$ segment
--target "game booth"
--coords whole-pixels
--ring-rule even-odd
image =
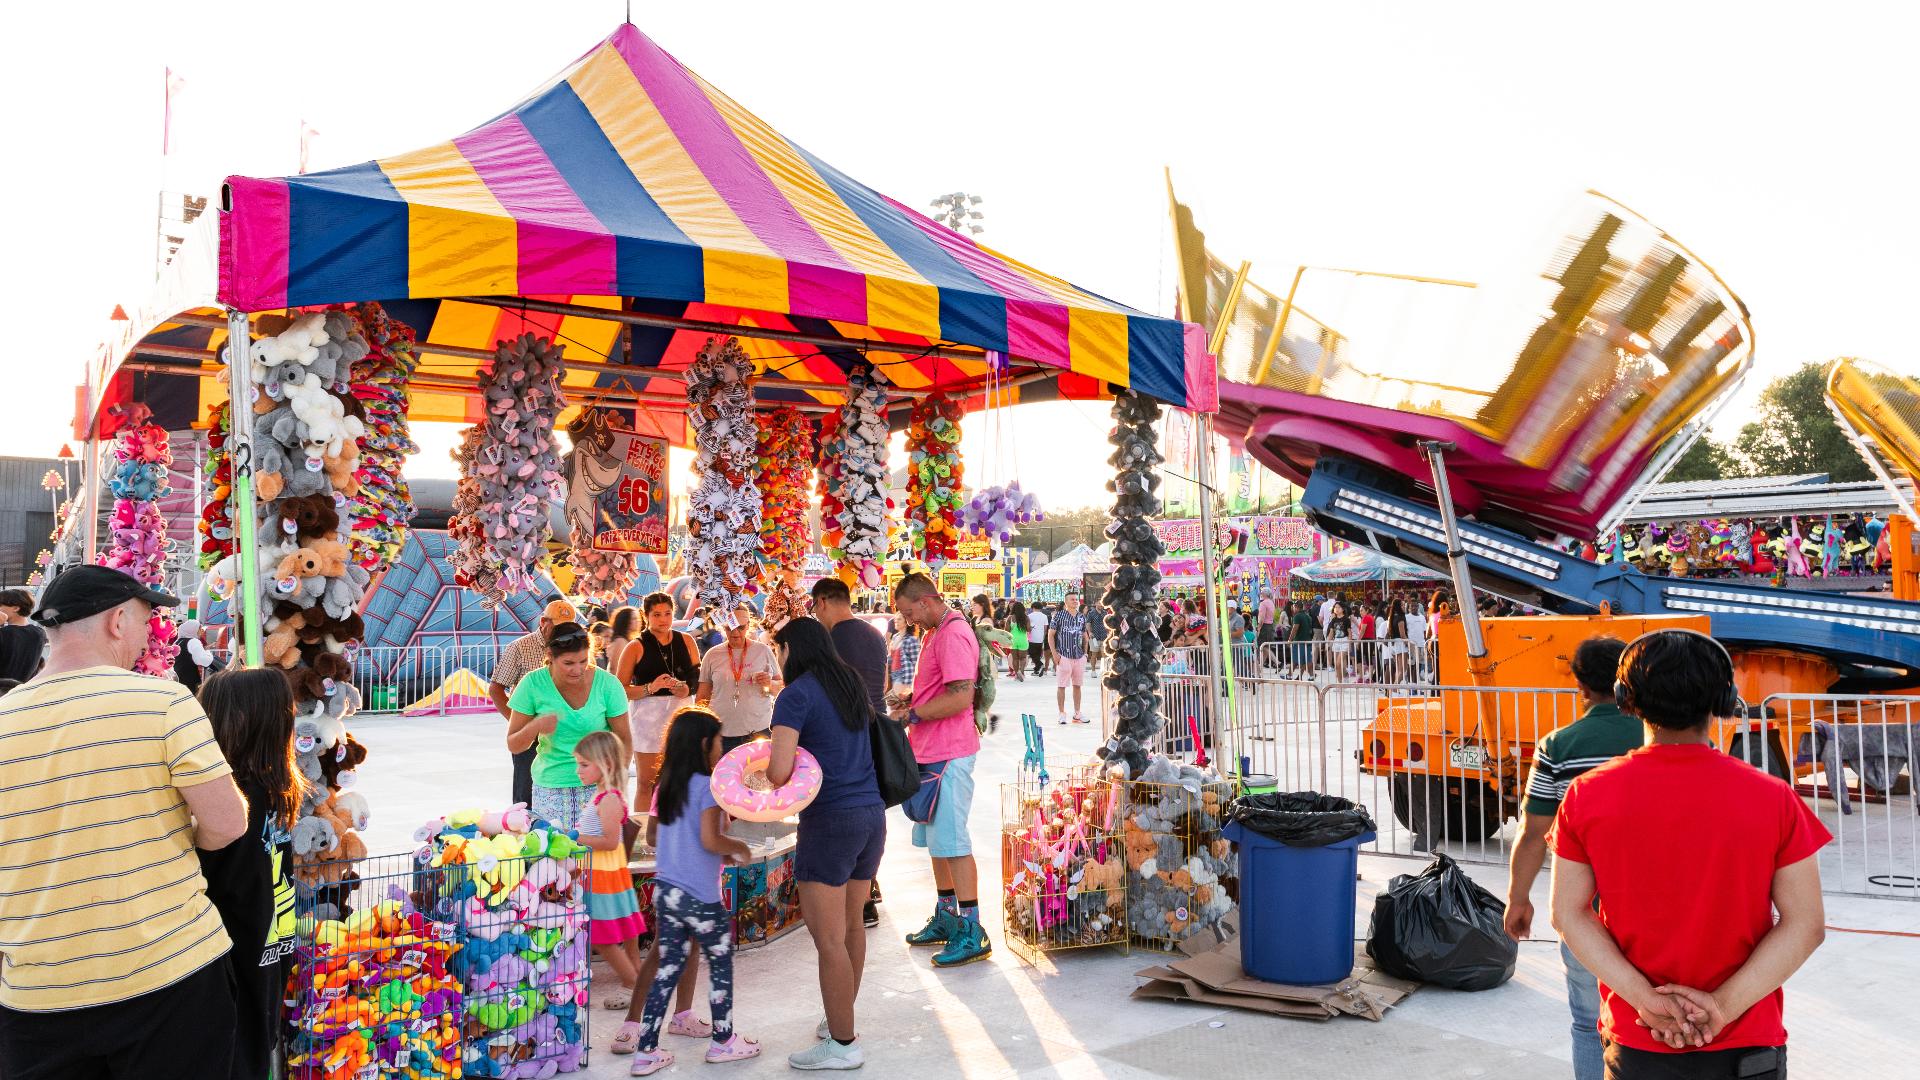
[[[965,411],[1064,396],[1113,400],[1113,566],[1106,599],[1125,647],[1109,674],[1124,733],[1104,753],[1140,777],[1159,721],[1157,640],[1145,624],[1158,582],[1156,425],[1165,406],[1205,413],[1218,401],[1210,350],[1197,326],[1132,310],[994,252],[863,185],[775,131],[626,24],[496,120],[420,150],[303,176],[228,178],[217,211],[201,217],[147,304],[117,327],[83,393],[80,425],[124,466],[111,561],[150,577],[163,522],[144,477],[168,454],[165,431],[197,431],[211,484],[196,542],[209,585],[235,608],[239,662],[283,667],[298,687],[298,751],[316,783],[294,828],[297,919],[289,1075],[546,1076],[584,1061],[589,977],[579,879],[587,859],[570,822],[542,822],[524,810],[455,809],[419,828],[413,852],[371,853],[360,836],[374,811],[351,788],[366,755],[347,724],[362,702],[349,674],[368,631],[365,610],[414,540],[405,468],[412,422],[467,423],[444,554],[395,595],[424,633],[422,595],[450,584],[463,594],[445,631],[458,636],[467,608],[510,609],[546,588],[551,502],[565,504],[564,563],[578,597],[625,599],[646,556],[667,552],[667,443],[695,448],[684,566],[701,607],[724,613],[748,599],[775,625],[795,611],[809,551],[808,502],[819,493],[822,545],[838,577],[868,589],[886,582],[888,435],[907,433],[907,501],[894,509],[913,560],[944,574],[971,540],[1003,544],[1040,512],[995,445],[963,465],[959,421]],[[1021,850],[1047,848],[1057,871],[1118,876],[1122,849],[1089,831],[1099,778],[1033,784],[1008,813]],[[739,942],[766,942],[798,925],[790,872],[792,810],[803,801],[777,805],[754,841],[758,859],[729,873]],[[1033,940],[1113,941],[1122,896],[1087,890],[1066,923],[1053,916],[1060,887],[1053,874],[1007,882],[1007,903]],[[450,669],[433,689],[449,710],[473,704],[475,672]],[[157,614],[153,671],[171,662],[167,616]]]

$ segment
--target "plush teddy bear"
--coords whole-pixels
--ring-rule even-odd
[[[323,457],[323,471],[334,490],[350,499],[358,496],[361,490],[361,482],[357,475],[360,454],[358,446],[354,441],[349,440],[342,443],[339,449]]]
[[[345,574],[349,565],[349,551],[346,545],[330,537],[322,539],[307,539],[300,545],[315,556],[319,563],[321,575],[331,578]]]
[[[320,590],[324,590],[324,579],[320,578],[321,564],[319,555],[305,548],[298,548],[283,558],[273,571],[274,594],[300,606],[311,606],[312,601],[302,604],[300,597],[310,591],[305,587],[308,581],[321,581]]]
[[[366,588],[370,581],[370,572],[357,565],[349,565],[343,575],[326,579],[321,604],[326,614],[335,619],[343,620],[353,615],[364,597]]]
[[[304,622],[304,612],[297,612],[290,616],[270,616],[265,625],[267,632],[262,639],[262,657],[268,665],[294,670],[300,663],[299,634]]]
[[[349,731],[343,735],[340,743],[332,751],[319,755],[319,766],[324,786],[329,789],[339,789],[339,779],[341,774],[355,769],[367,759],[367,748]]]

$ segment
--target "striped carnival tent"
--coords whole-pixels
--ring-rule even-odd
[[[1138,312],[986,248],[865,186],[776,131],[626,24],[509,111],[463,135],[414,151],[329,171],[277,178],[229,177],[220,213],[204,215],[156,295],[102,354],[105,403],[136,394],[154,404],[163,422],[196,419],[224,395],[217,357],[226,333],[224,309],[256,313],[374,300],[418,331],[422,361],[413,386],[413,420],[476,421],[475,374],[498,340],[530,331],[564,344],[572,402],[658,408],[640,427],[685,442],[682,373],[712,334],[735,334],[760,368],[759,400],[821,408],[838,404],[847,369],[863,359],[883,368],[904,399],[941,387],[972,395],[993,382],[1014,387],[1013,400],[1100,396],[1124,387],[1186,409],[1211,410],[1218,404],[1214,368],[1199,327]]]

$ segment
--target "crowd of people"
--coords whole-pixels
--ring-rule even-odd
[[[687,630],[675,626],[675,603],[663,592],[589,621],[564,598],[550,598],[534,631],[504,647],[490,679],[490,694],[505,719],[513,772],[511,797],[549,821],[575,825],[594,854],[587,893],[592,943],[624,989],[601,1003],[628,1014],[613,1042],[614,1052],[634,1055],[633,1075],[648,1075],[674,1064],[659,1037],[666,1032],[711,1040],[704,1059],[716,1063],[756,1056],[760,1047],[733,1027],[731,916],[721,905],[721,871],[751,858],[751,849],[730,834],[708,784],[721,755],[754,739],[769,741],[767,780],[777,786],[790,780],[799,749],[812,755],[824,777],[820,792],[800,814],[792,862],[801,910],[817,953],[824,1017],[814,1045],[789,1056],[796,1069],[847,1069],[862,1064],[853,1008],[864,967],[866,929],[878,923],[876,876],[886,840],[886,821],[871,745],[872,724],[902,723],[925,784],[937,783],[938,796],[913,826],[913,843],[928,853],[937,889],[936,909],[907,943],[937,949],[930,962],[939,969],[960,966],[992,955],[979,912],[979,874],[969,832],[974,764],[985,722],[976,720],[985,644],[994,632],[991,600],[976,596],[964,614],[949,604],[926,575],[910,574],[892,592],[893,631],[889,636],[855,612],[848,586],[833,577],[814,583],[808,613],[777,626],[761,625],[748,605]],[[1062,701],[1071,683],[1077,713],[1087,654],[1087,620],[1074,600],[1052,619],[1042,656],[1060,672]],[[642,853],[654,862],[651,947],[639,954],[650,923],[636,900],[620,837],[629,821],[641,822]],[[702,960],[709,971],[711,1020],[693,1012],[694,987]]]
[[[600,1003],[627,1013],[613,1044],[645,1076],[672,1066],[662,1033],[704,1040],[706,1062],[742,1061],[762,1051],[735,1026],[730,913],[720,892],[723,870],[753,857],[713,799],[709,777],[731,740],[768,739],[768,781],[785,784],[804,749],[824,774],[819,796],[800,813],[792,869],[815,952],[824,1019],[788,1063],[801,1070],[849,1070],[865,1063],[855,1013],[887,824],[873,748],[874,725],[899,723],[935,799],[905,806],[938,888],[933,912],[907,940],[945,969],[990,957],[968,825],[990,643],[998,640],[994,604],[983,596],[957,611],[925,575],[909,574],[891,592],[896,644],[855,613],[846,586],[831,578],[815,585],[810,613],[769,629],[741,609],[704,644],[671,624],[672,601],[656,594],[597,633],[566,600],[549,602],[536,631],[504,651],[493,676],[519,793],[545,818],[576,829],[589,855],[585,886],[590,941],[624,988]],[[16,1080],[139,1072],[157,1078],[266,1076],[278,1041],[281,1001],[293,938],[290,829],[305,781],[296,764],[292,686],[277,668],[212,672],[197,691],[129,671],[147,645],[150,612],[178,601],[115,570],[89,566],[70,569],[45,590],[32,617],[47,643],[42,665],[0,700],[0,786],[9,795],[0,861],[0,1075]],[[1562,937],[1578,1078],[1785,1077],[1782,984],[1822,941],[1824,922],[1816,853],[1831,837],[1788,784],[1714,749],[1710,723],[1735,709],[1733,661],[1719,644],[1693,631],[1661,630],[1631,642],[1585,641],[1569,661],[1587,707],[1579,720],[1540,741],[1513,852],[1505,928],[1517,938],[1532,932],[1531,886],[1552,851],[1551,921]],[[1254,608],[1255,627],[1308,625],[1323,640],[1362,617],[1323,597]],[[1046,659],[1061,675],[1081,665],[1086,619],[1072,599],[1047,614]],[[653,851],[652,909],[641,910],[628,863],[635,828]],[[1384,604],[1388,630],[1425,622],[1391,597]],[[708,1019],[694,1009],[700,963],[709,969]]]

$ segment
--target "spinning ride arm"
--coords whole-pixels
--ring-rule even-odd
[[[1628,566],[1593,563],[1505,529],[1464,518],[1457,525],[1460,548],[1475,588],[1561,614],[1599,614],[1604,604],[1617,615],[1707,614],[1715,637],[1728,644],[1793,649],[1819,654],[1844,665],[1892,670],[1865,676],[1888,685],[1920,685],[1920,604],[1782,589],[1704,579],[1647,576]],[[1349,459],[1322,457],[1310,476],[1301,503],[1320,531],[1444,573],[1450,572],[1445,523],[1435,504],[1406,497],[1406,480]]]

